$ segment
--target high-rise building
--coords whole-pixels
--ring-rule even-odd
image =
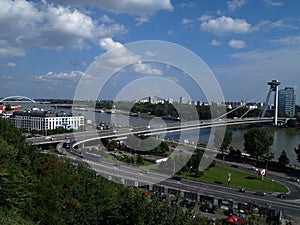
[[[150,96],[149,98],[149,102],[152,104],[157,104],[157,97],[155,96]]]
[[[188,102],[187,98],[185,96],[181,96],[179,99],[179,103],[182,104],[187,104]]]
[[[286,88],[279,91],[279,97],[278,95],[279,105],[279,115],[282,116],[286,116],[293,117],[295,114],[295,102],[296,98],[293,87],[286,87]]]

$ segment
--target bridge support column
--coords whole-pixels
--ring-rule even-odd
[[[280,84],[281,83],[277,80],[273,80],[267,83],[270,87],[267,97],[262,114],[261,115],[262,119],[264,117],[267,109],[270,96],[271,92],[273,91],[275,92],[274,99],[274,122],[273,122],[276,127],[278,123],[277,121],[278,119],[278,87]]]

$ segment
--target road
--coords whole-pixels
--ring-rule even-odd
[[[178,190],[206,195],[212,195],[217,198],[224,199],[231,199],[236,202],[248,203],[251,202],[261,205],[269,206],[272,208],[282,211],[285,219],[290,219],[294,221],[300,221],[300,217],[299,213],[300,209],[300,199],[298,198],[300,185],[289,181],[284,177],[273,174],[268,175],[270,178],[283,183],[292,191],[288,199],[280,199],[269,193],[265,196],[261,197],[255,195],[254,192],[249,191],[243,192],[245,193],[240,192],[236,189],[224,186],[199,182],[183,179],[180,182],[170,178],[170,176],[151,171],[148,173],[138,168],[125,165],[117,166],[113,161],[111,162],[103,161],[100,163],[93,162],[67,153],[66,157],[75,161],[83,163],[99,174],[101,174],[111,180],[130,186],[137,186],[137,181],[139,182],[138,185],[155,184],[161,185],[167,188],[177,189]],[[240,167],[239,170],[243,170],[247,171],[247,168]]]
[[[73,134],[76,139],[76,143],[79,144],[86,142],[97,140],[104,138],[120,138],[125,137],[129,135],[157,135],[181,131],[194,130],[207,128],[227,126],[228,125],[246,124],[257,123],[269,123],[274,120],[271,118],[246,118],[244,119],[222,119],[210,121],[188,121],[179,123],[175,123],[164,125],[166,126],[159,125],[148,127],[143,127],[131,129],[129,127],[125,127],[114,130],[91,131],[79,132],[74,132]],[[52,135],[53,140],[49,140],[44,137],[38,137],[28,138],[27,141],[35,144],[39,144],[56,143],[62,140],[66,136],[61,134]]]
[[[276,198],[274,195],[268,194],[263,197],[256,196],[253,192],[246,191],[245,193],[241,193],[236,189],[218,185],[199,182],[188,180],[177,181],[169,179],[163,182],[162,181],[162,185],[181,190],[185,190],[205,195],[211,195],[217,198],[224,199],[231,199],[236,202],[241,202],[247,203],[252,202],[256,203],[260,205],[269,205],[273,208],[282,211],[286,219],[290,219],[294,221],[300,221],[300,217],[299,213],[300,209],[300,200],[292,200]]]

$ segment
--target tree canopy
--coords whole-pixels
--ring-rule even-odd
[[[39,149],[25,143],[22,133],[18,130],[7,120],[0,119],[0,203],[0,224],[23,224],[27,225],[40,224],[98,224],[115,225],[120,224],[137,225],[172,224],[176,225],[201,224],[207,224],[207,220],[199,217],[193,218],[189,214],[184,212],[178,205],[170,207],[168,204],[161,203],[157,201],[149,201],[147,197],[139,190],[121,185],[107,180],[101,176],[97,176],[94,172],[80,165],[76,166],[66,161],[61,160],[54,155],[50,154],[41,154]]]
[[[249,130],[244,134],[245,143],[244,144],[245,149],[249,155],[250,154],[253,157],[260,158],[258,157],[263,157],[267,154],[269,153],[271,145],[273,144],[273,137],[263,128],[253,128]]]
[[[286,153],[285,150],[283,150],[280,155],[278,159],[278,164],[281,168],[285,168],[288,163],[289,165],[289,158],[288,158]]]

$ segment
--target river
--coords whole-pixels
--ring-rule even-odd
[[[293,148],[297,147],[300,143],[300,131],[294,131],[290,129],[269,129],[270,134],[274,137],[274,143],[271,147],[271,151],[275,152],[275,161],[279,157],[282,151],[285,150],[290,161],[290,163],[295,165],[300,166],[300,164],[297,160],[297,158]],[[95,121],[98,122],[104,121],[105,122],[109,122],[115,124],[128,124],[135,127],[153,125],[162,123],[160,119],[156,119],[139,117],[134,117],[116,113],[116,114],[99,113],[97,111],[95,114]],[[246,131],[246,129],[241,129],[236,128],[232,129],[233,134],[232,147],[235,149],[244,150],[244,134]],[[207,143],[208,138],[210,134],[210,129],[201,129],[200,133],[199,142],[203,143]],[[84,111],[80,111],[85,117],[94,121],[93,112]],[[174,133],[166,137],[171,138],[177,139],[180,133]],[[165,123],[174,123],[174,121],[166,120]]]

